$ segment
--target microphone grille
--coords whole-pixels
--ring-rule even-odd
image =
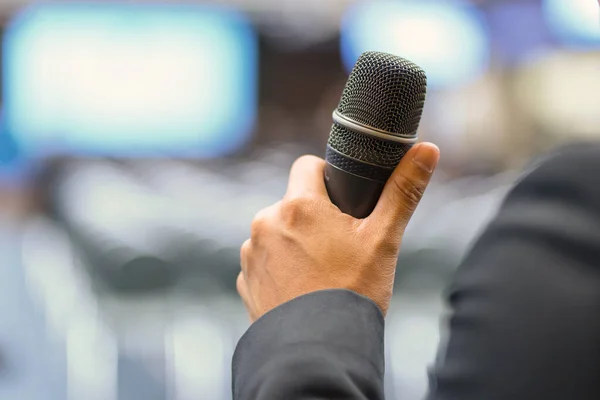
[[[425,102],[427,86],[427,80],[425,72],[417,65],[403,58],[386,53],[374,52],[367,52],[361,55],[350,75],[342,95],[338,110],[340,114],[377,129],[401,136],[415,136],[418,128]]]
[[[398,56],[379,52],[366,52],[361,55],[352,71],[342,94],[341,100],[337,109],[338,113],[359,123],[388,133],[392,136],[415,138],[417,133],[425,102],[427,86],[426,74],[419,66]],[[334,124],[328,143],[330,147],[340,153],[360,161],[387,168],[394,168],[412,145],[387,141],[355,132],[338,124]]]

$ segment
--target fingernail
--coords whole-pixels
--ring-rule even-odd
[[[439,160],[439,149],[435,145],[429,144],[419,144],[417,150],[416,154],[414,155],[413,162],[421,168],[430,173],[435,169]]]

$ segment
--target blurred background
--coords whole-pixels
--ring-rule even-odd
[[[419,135],[442,148],[442,164],[408,230],[399,265],[396,294],[388,319],[387,391],[389,399],[419,399],[425,391],[427,367],[434,358],[443,314],[443,291],[470,242],[494,212],[507,189],[532,159],[565,141],[596,138],[600,133],[600,18],[596,0],[363,1],[343,0],[283,0],[32,2],[25,0],[2,0],[0,7],[1,74],[0,137],[0,397],[4,399],[47,400],[163,400],[230,399],[230,361],[236,342],[249,324],[235,290],[240,244],[247,238],[254,213],[278,200],[284,194],[289,166],[302,153],[323,156],[334,110],[350,69],[362,51],[381,50],[402,56],[422,65],[429,75],[429,94]]]

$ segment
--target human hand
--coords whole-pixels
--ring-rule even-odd
[[[414,146],[401,161],[389,180],[373,213],[365,219],[356,219],[342,212],[330,201],[324,182],[325,160],[311,156],[304,156],[297,160],[291,168],[288,189],[283,200],[259,212],[252,223],[251,238],[244,243],[241,249],[241,263],[242,271],[238,276],[237,289],[253,322],[279,305],[302,295],[321,290],[332,289],[348,289],[370,298],[377,304],[385,315],[389,307],[392,294],[397,260],[404,232],[407,225],[421,199],[439,159],[439,150],[434,144],[422,143]]]

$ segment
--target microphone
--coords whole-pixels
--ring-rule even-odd
[[[343,212],[357,218],[365,218],[373,211],[387,181],[402,158],[417,141],[417,131],[422,114],[426,96],[427,80],[425,73],[420,67],[409,61],[393,55],[379,52],[365,52],[359,58],[350,75],[342,94],[338,108],[333,113],[333,125],[329,138],[326,151],[325,183],[331,200]]]

